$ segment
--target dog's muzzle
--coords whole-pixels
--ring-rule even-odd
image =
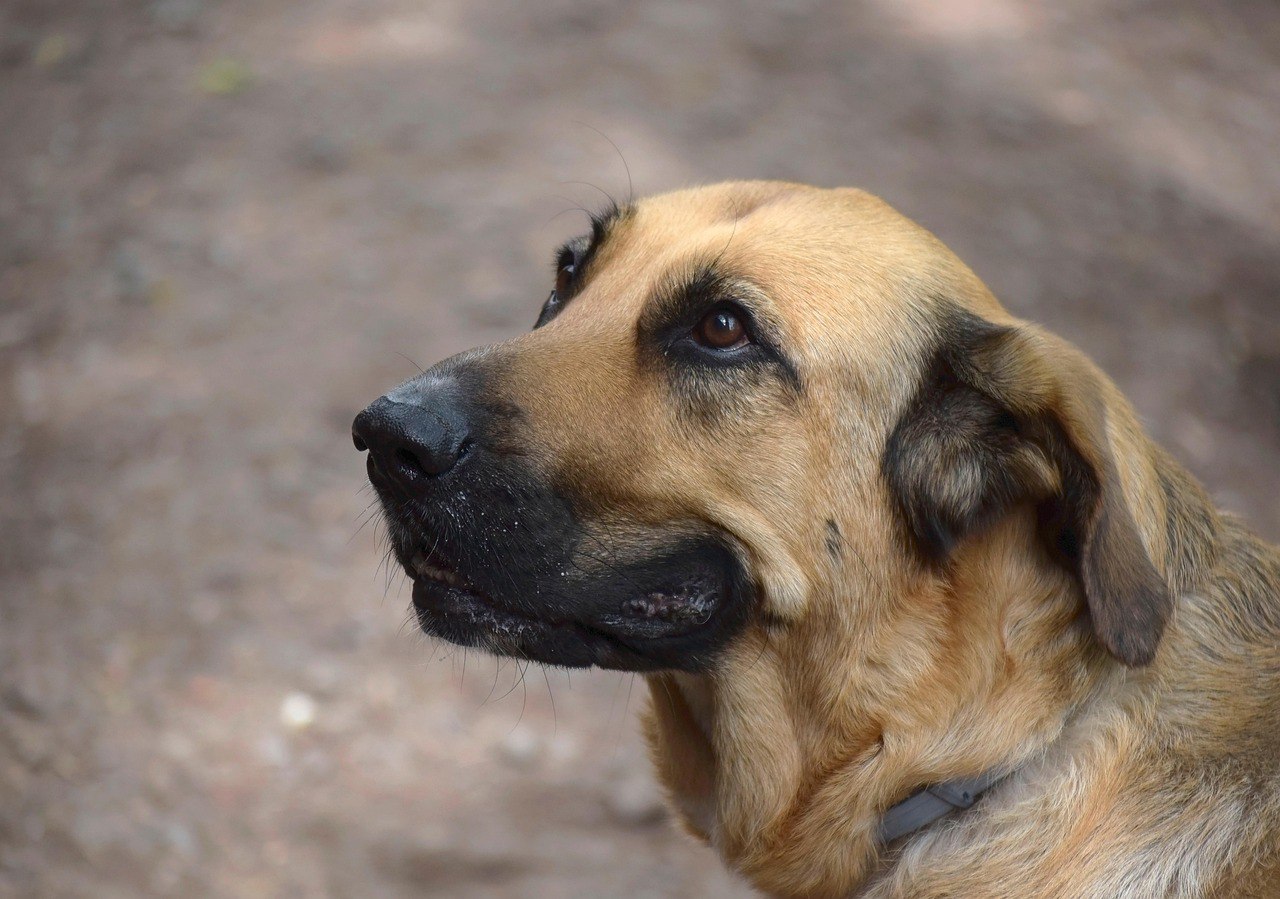
[[[525,413],[494,387],[480,361],[447,361],[375,401],[355,418],[351,434],[357,450],[367,451],[367,472],[380,500],[394,554],[413,582],[413,605],[425,632],[461,644],[551,664],[645,670],[701,670],[743,621],[749,585],[727,539],[705,527],[647,528],[630,521],[613,528],[578,511],[593,505],[552,484],[525,427]]]

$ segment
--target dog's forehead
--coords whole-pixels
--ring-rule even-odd
[[[636,210],[642,216],[662,221],[692,225],[709,225],[738,223],[765,209],[781,212],[802,207],[808,202],[819,201],[828,191],[807,185],[764,181],[724,182],[723,183],[674,191],[645,198],[636,204]]]
[[[800,185],[772,182],[732,182],[654,196],[635,203],[608,238],[616,258],[635,257],[652,261],[660,267],[691,258],[722,262],[818,253],[822,244],[852,225],[859,216],[858,201],[879,202],[865,194],[846,202],[836,192]]]
[[[599,243],[585,302],[592,314],[633,322],[661,287],[713,264],[719,273],[757,285],[788,321],[804,331],[816,326],[841,330],[910,326],[928,315],[928,307],[938,299],[998,318],[1003,312],[979,279],[935,237],[875,196],[856,189],[825,189],[782,182],[732,182],[654,196],[635,203],[616,218]]]

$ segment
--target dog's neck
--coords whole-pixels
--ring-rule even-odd
[[[877,839],[886,846],[920,831],[945,817],[969,809],[990,790],[1011,774],[1005,767],[1001,766],[975,776],[957,778],[924,787],[888,809],[880,819],[877,831]]]
[[[1033,549],[1033,522],[1015,517],[957,559],[946,582],[922,576],[896,599],[932,610],[911,616],[876,616],[865,609],[855,627],[848,621],[813,621],[793,625],[806,633],[755,630],[738,642],[716,673],[705,676],[662,676],[651,679],[652,707],[647,727],[661,774],[687,826],[710,841],[721,854],[765,890],[794,895],[838,895],[866,879],[885,859],[879,829],[885,811],[924,786],[1016,767],[1055,742],[1086,697],[1118,669],[1092,639],[1077,585]],[[814,671],[811,652],[822,644],[822,658],[847,659],[847,664]],[[982,814],[981,804],[963,814]]]

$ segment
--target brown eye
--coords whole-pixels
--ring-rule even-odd
[[[748,343],[747,331],[739,315],[733,309],[717,309],[708,313],[698,322],[693,331],[693,339],[701,345],[716,350],[724,350],[735,349]]]
[[[572,283],[573,275],[575,271],[575,265],[571,263],[560,266],[557,271],[555,283],[555,291],[559,297],[564,298],[567,294]]]

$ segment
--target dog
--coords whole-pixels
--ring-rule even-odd
[[[1005,311],[981,281],[935,237],[864,191],[745,181],[687,190],[609,208],[556,254],[554,286],[530,334],[451,357],[372,403],[353,424],[422,628],[443,640],[545,664],[645,672],[651,692],[643,723],[657,772],[679,821],[766,894],[814,897],[1280,897],[1280,555],[1214,507],[1191,477],[1146,436],[1124,396],[1077,348]]]

